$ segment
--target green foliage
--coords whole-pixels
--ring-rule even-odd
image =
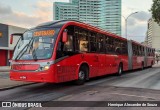
[[[160,0],[153,0],[153,3],[151,8],[152,16],[156,23],[157,22],[159,25],[160,23]]]

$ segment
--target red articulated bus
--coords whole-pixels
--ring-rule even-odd
[[[114,74],[121,75],[123,71],[125,71],[147,67],[151,67],[155,61],[154,57],[155,49],[144,46],[134,41],[131,41],[111,33],[81,22],[70,20],[61,20],[59,21],[51,22],[43,24],[29,30],[22,34],[20,33],[16,33],[11,36],[11,44],[13,40],[13,36],[21,36],[16,46],[11,63],[10,78],[12,80],[23,81],[40,82],[44,82],[57,83],[70,81],[75,80],[77,84],[82,84],[90,78],[104,75],[109,74]]]

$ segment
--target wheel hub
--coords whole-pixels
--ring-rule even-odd
[[[82,71],[80,71],[79,74],[79,79],[82,79],[83,80],[85,76],[85,73]]]

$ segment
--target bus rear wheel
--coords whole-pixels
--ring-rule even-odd
[[[153,62],[152,60],[150,68],[152,68],[153,64]]]
[[[144,63],[142,63],[142,65],[141,69],[144,70]]]
[[[122,64],[119,64],[117,75],[120,76],[122,75],[123,69]]]
[[[87,67],[84,66],[80,67],[80,69],[78,75],[78,81],[77,79],[75,83],[78,85],[83,85],[85,83],[86,79],[87,71]]]

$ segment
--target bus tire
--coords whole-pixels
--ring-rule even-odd
[[[141,69],[144,70],[144,63],[142,61],[142,65]]]
[[[152,62],[151,65],[152,63],[151,68],[152,68],[154,64],[152,60]]]
[[[118,69],[117,76],[121,76],[123,71],[123,67],[122,63],[120,63]]]
[[[81,66],[79,70],[78,76],[78,80],[75,81],[76,85],[83,85],[85,82],[86,81],[87,73],[88,72],[87,67],[83,66]]]
[[[153,64],[153,61],[152,61],[150,66],[148,67],[151,68],[152,68]]]

